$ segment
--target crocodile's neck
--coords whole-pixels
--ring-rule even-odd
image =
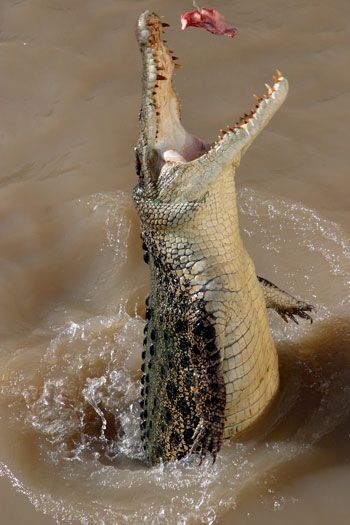
[[[143,361],[141,430],[144,446],[149,462],[178,459],[193,451],[203,455],[208,451],[215,457],[223,438],[231,436],[251,425],[266,408],[278,388],[278,363],[268,324],[264,299],[255,272],[254,266],[241,241],[237,213],[234,174],[244,152],[283,101],[287,91],[287,83],[282,77],[276,78],[274,87],[250,117],[227,134],[207,152],[204,143],[181,131],[176,98],[171,88],[172,61],[165,45],[161,40],[161,22],[154,14],[146,13],[139,20],[138,36],[144,60],[144,86],[141,119],[142,130],[137,148],[137,166],[140,179],[134,193],[135,202],[141,219],[145,261],[149,263],[151,274],[151,292],[147,306]],[[175,122],[170,138],[164,133]],[[186,161],[189,155],[195,160]]]

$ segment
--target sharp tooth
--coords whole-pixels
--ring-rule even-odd
[[[179,69],[182,68],[182,65],[177,63],[174,64],[175,69]]]
[[[262,99],[262,97],[255,94],[253,96],[257,102],[260,102]]]
[[[268,94],[269,96],[272,95],[273,91],[271,87],[271,86],[268,85],[270,84],[265,83],[265,87],[267,88]]]
[[[273,75],[273,79],[275,83],[278,83],[282,78],[282,74],[280,70],[278,69],[276,69],[276,73]]]

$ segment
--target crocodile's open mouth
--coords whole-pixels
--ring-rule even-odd
[[[187,132],[181,124],[178,99],[172,87],[172,77],[175,69],[182,66],[177,65],[177,58],[168,47],[166,41],[162,39],[164,30],[169,24],[161,21],[158,16],[152,13],[147,12],[140,17],[137,30],[137,35],[143,58],[143,102],[141,112],[141,118],[144,122],[144,129],[147,134],[148,143],[158,154],[158,164],[160,169],[165,163],[182,162],[188,162],[204,155],[213,148],[216,148],[227,139],[239,142],[243,135],[247,136],[258,128],[261,120],[264,127],[275,111],[276,102],[279,106],[283,102],[289,86],[278,69],[273,79],[273,86],[266,85],[267,91],[262,97],[254,95],[256,101],[255,106],[235,124],[220,130],[220,134],[215,142],[208,144]]]

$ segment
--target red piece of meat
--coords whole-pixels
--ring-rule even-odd
[[[190,26],[203,28],[214,34],[220,35],[224,35],[230,38],[236,37],[237,29],[233,27],[227,27],[225,23],[224,16],[219,13],[216,9],[198,8],[196,10],[189,12],[185,12],[181,14],[181,26],[183,30]]]

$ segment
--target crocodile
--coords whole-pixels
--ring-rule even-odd
[[[150,465],[180,459],[192,454],[200,461],[209,453],[214,461],[223,441],[244,431],[262,416],[276,394],[279,384],[278,357],[268,323],[267,308],[273,308],[286,320],[298,321],[296,316],[311,320],[311,305],[293,297],[265,279],[256,276],[255,267],[242,242],[239,231],[234,176],[243,155],[286,98],[288,87],[287,81],[278,70],[264,96],[257,97],[254,109],[233,126],[221,131],[217,141],[210,145],[187,132],[181,124],[178,98],[172,87],[173,72],[180,65],[162,36],[168,24],[154,13],[146,11],[139,18],[136,31],[143,62],[142,101],[139,118],[141,130],[135,150],[138,181],[133,194],[135,205],[140,217],[144,260],[150,267],[150,294],[146,301],[140,404],[141,437],[146,459]]]

